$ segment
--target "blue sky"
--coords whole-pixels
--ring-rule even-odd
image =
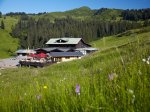
[[[87,6],[91,8],[91,9],[108,8],[126,9],[130,9],[134,8],[135,9],[146,8],[150,8],[150,0],[0,0],[0,10],[2,13],[15,12],[22,12],[31,13],[46,12],[63,11],[69,10],[71,9],[78,8],[82,6]]]

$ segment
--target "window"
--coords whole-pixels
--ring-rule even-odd
[[[61,39],[57,40],[56,39],[56,43],[66,43],[68,41]]]

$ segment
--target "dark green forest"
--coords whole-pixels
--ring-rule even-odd
[[[11,34],[12,36],[20,39],[20,47],[22,48],[26,48],[28,47],[33,48],[42,47],[46,47],[45,44],[50,38],[73,37],[80,37],[84,39],[85,41],[90,42],[94,40],[96,40],[105,36],[113,35],[132,29],[139,28],[150,25],[150,9],[128,10],[110,9],[104,8],[96,10],[92,10],[86,7],[82,8],[81,8],[73,10],[60,13],[56,13],[63,16],[58,18],[56,17],[52,23],[51,18],[53,16],[45,12],[44,13],[40,13],[36,15],[33,14],[32,16],[24,13],[11,13],[7,14],[12,16],[17,15],[17,16],[20,14],[20,19],[18,23],[12,28],[12,32]]]

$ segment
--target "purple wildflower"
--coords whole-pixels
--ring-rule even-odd
[[[80,95],[80,85],[78,84],[77,83],[75,91],[77,95]]]

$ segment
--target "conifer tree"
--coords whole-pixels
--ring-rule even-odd
[[[3,20],[1,22],[1,29],[5,29],[5,26]]]

